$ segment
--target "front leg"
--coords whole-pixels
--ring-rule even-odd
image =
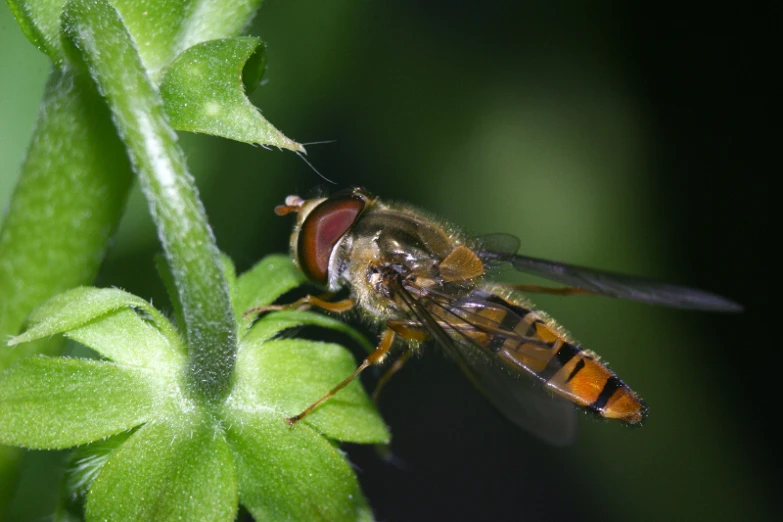
[[[259,314],[271,311],[290,310],[290,309],[305,310],[312,307],[316,307],[326,311],[341,313],[351,310],[355,305],[355,301],[351,299],[347,299],[331,302],[312,295],[308,295],[291,303],[282,305],[270,305],[252,308],[244,313],[246,317],[252,315]]]
[[[387,322],[387,327],[392,330],[401,337],[409,341],[421,342],[429,338],[427,332],[417,323],[409,321],[391,320]],[[394,374],[396,374],[405,364],[413,354],[413,349],[409,342],[409,345],[405,351],[384,373],[379,380],[372,395],[373,402],[377,405],[382,390]]]
[[[387,328],[382,335],[381,339],[378,346],[361,364],[352,375],[348,377],[323,396],[297,415],[286,419],[289,425],[292,426],[314,410],[346,386],[357,377],[367,368],[382,361],[388,353],[392,346],[395,336],[395,332],[391,328]]]

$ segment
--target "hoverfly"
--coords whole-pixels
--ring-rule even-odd
[[[279,215],[298,213],[290,244],[294,261],[309,279],[333,293],[347,287],[351,298],[333,303],[310,295],[286,306],[258,309],[251,312],[280,308],[314,306],[339,313],[354,308],[385,326],[377,347],[350,376],[289,421],[292,426],[357,377],[365,368],[383,362],[399,337],[405,346],[404,354],[381,377],[375,394],[425,340],[435,340],[485,396],[510,420],[550,443],[569,443],[575,428],[575,411],[570,402],[603,418],[638,426],[646,416],[646,404],[592,352],[582,348],[555,320],[535,308],[522,291],[563,294],[595,294],[681,308],[734,312],[742,309],[736,303],[704,291],[524,256],[516,254],[519,241],[512,236],[499,234],[472,239],[410,207],[385,203],[359,188],[331,196],[306,200],[292,195],[274,211]],[[492,282],[485,277],[488,270],[501,264],[566,285],[562,287],[514,286]],[[531,383],[549,393],[528,389]]]

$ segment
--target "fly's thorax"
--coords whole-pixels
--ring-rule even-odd
[[[356,235],[375,236],[384,257],[390,260],[412,264],[420,259],[442,259],[453,250],[458,237],[438,222],[412,208],[378,203],[368,210],[354,228]]]
[[[456,236],[451,234],[441,225],[413,209],[377,203],[367,209],[355,223],[345,240],[346,248],[340,250],[339,257],[343,267],[340,286],[350,286],[360,308],[379,319],[406,318],[395,298],[395,293],[391,287],[393,283],[415,282],[419,286],[427,286],[440,280],[439,267],[444,258],[454,250],[459,241]]]
[[[374,320],[382,321],[394,318],[398,315],[393,302],[390,298],[389,288],[382,276],[385,265],[379,249],[376,236],[357,235],[352,232],[344,240],[343,246],[336,255],[335,264],[340,266],[338,279],[334,283],[337,288],[348,287],[359,308]]]
[[[368,238],[372,240],[376,255],[377,263],[382,267],[391,268],[403,276],[412,275],[420,279],[437,279],[439,263],[453,251],[459,240],[456,236],[450,233],[439,223],[430,219],[414,209],[378,204],[367,210],[357,222],[352,231],[355,237]]]
[[[380,231],[371,236],[358,234],[351,232],[343,239],[342,247],[335,255],[333,273],[340,274],[333,284],[336,289],[345,287],[349,288],[358,308],[373,322],[382,322],[392,319],[407,319],[407,314],[396,300],[393,285],[398,282],[417,278],[416,272],[395,258],[390,258],[382,248],[380,239],[385,234]]]
[[[460,239],[439,223],[411,208],[378,203],[363,214],[351,231],[355,243],[347,255],[353,268],[350,283],[362,300],[372,312],[388,316],[399,306],[394,300],[394,293],[389,287],[392,280],[415,283],[418,287],[425,287],[441,281],[439,269],[441,263],[460,243]]]

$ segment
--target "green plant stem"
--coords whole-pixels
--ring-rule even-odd
[[[192,389],[210,400],[217,401],[225,397],[230,389],[235,359],[236,335],[228,288],[219,260],[218,251],[192,178],[187,171],[183,153],[176,141],[176,135],[167,122],[159,94],[147,76],[133,42],[115,8],[105,1],[74,0],[67,5],[63,15],[64,28],[69,39],[78,49],[91,75],[108,102],[116,126],[125,144],[147,200],[180,297],[189,351],[188,377]]]
[[[132,173],[123,145],[117,137],[107,109],[87,77],[55,69],[50,77],[37,126],[33,135],[0,237],[0,336],[5,339],[18,333],[25,318],[34,306],[66,289],[92,282],[103,259],[108,242],[119,222],[132,181]],[[21,347],[6,351],[0,357],[0,372],[25,355],[41,349],[39,344],[36,350]]]
[[[89,78],[55,69],[50,76],[38,120],[0,236],[0,340],[19,333],[25,318],[34,307],[50,297],[75,286],[89,283],[95,278],[109,241],[119,222],[132,181],[132,172],[123,146],[117,136],[108,111]],[[0,448],[0,520],[4,520],[14,489],[12,485],[18,472],[19,449]],[[58,338],[0,351],[0,372],[31,353],[58,354],[64,342]]]

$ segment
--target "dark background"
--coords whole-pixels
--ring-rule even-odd
[[[561,3],[461,2],[269,0],[250,31],[269,43],[267,83],[252,96],[269,120],[299,142],[336,139],[336,143],[309,146],[309,159],[341,188],[358,184],[383,197],[413,203],[477,233],[508,232],[520,236],[526,254],[660,278],[718,292],[746,305],[743,315],[725,315],[680,311],[590,297],[536,299],[590,349],[597,351],[647,401],[651,412],[644,428],[634,429],[583,418],[578,443],[565,449],[550,448],[503,420],[436,349],[428,350],[391,381],[380,406],[393,434],[393,451],[403,466],[385,465],[366,447],[348,448],[378,520],[773,520],[773,493],[780,492],[777,387],[782,356],[773,312],[780,310],[778,276],[771,259],[780,231],[772,226],[773,181],[780,173],[781,124],[771,116],[781,58],[776,53],[780,17],[749,8],[601,6]],[[270,210],[288,194],[308,195],[323,182],[296,156],[205,137],[182,136],[220,245],[243,271],[268,252],[286,250],[291,218],[277,218]],[[166,301],[151,262],[157,247],[141,198],[136,193],[99,284],[120,286],[161,303]],[[29,135],[46,71],[45,60],[29,49],[30,58],[6,58],[14,28],[6,9],[2,14],[4,84],[20,90],[20,99],[0,107],[18,123],[1,131],[23,144]],[[1,155],[4,176],[14,172],[20,156]]]

